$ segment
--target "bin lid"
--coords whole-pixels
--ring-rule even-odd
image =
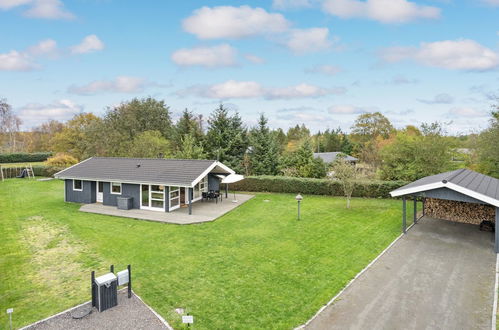
[[[116,280],[116,276],[112,273],[108,273],[106,274],[95,278],[95,283],[100,286],[103,285],[104,285]]]

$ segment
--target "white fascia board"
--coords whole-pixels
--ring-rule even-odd
[[[71,169],[71,168],[83,163],[93,158],[94,157],[89,157],[91,158],[88,158],[78,163],[73,165],[58,172],[53,175],[55,177],[53,178],[58,178],[63,179],[59,177],[59,174],[69,169]]]
[[[499,207],[499,200],[493,198],[474,191],[461,186],[455,184],[451,182],[448,182],[445,186],[448,188],[463,194],[474,198],[497,207]]]
[[[413,187],[404,189],[400,189],[390,192],[391,197],[396,197],[415,193],[419,192],[424,191],[445,187],[444,183],[440,181],[440,182],[433,183],[420,186]]]
[[[184,187],[188,188],[192,186],[189,186],[177,183],[153,182],[141,181],[125,180],[97,178],[81,177],[60,176],[58,179],[67,180],[65,179],[76,180],[92,181],[109,182],[123,183],[130,184],[137,184],[158,185]]]
[[[231,174],[235,174],[235,171],[234,171],[222,163],[217,161],[216,161],[211,165],[199,176],[191,183],[191,187],[193,187],[198,183],[207,175],[217,166],[221,167],[223,169]]]

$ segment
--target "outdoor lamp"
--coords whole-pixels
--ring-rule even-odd
[[[300,220],[300,202],[301,202],[303,198],[301,194],[297,194],[299,195],[296,195],[295,199],[297,200],[298,206],[298,220]]]

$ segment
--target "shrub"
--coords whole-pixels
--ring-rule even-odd
[[[33,171],[35,176],[50,177],[51,177],[56,173],[62,170],[67,167],[61,167],[42,165],[33,165]]]
[[[51,157],[46,160],[45,164],[49,166],[60,167],[68,167],[78,163],[78,160],[74,157],[68,154],[64,153],[57,153],[56,155]]]
[[[344,196],[343,190],[340,182],[335,180],[306,178],[289,177],[281,176],[250,176],[241,181],[230,185],[230,188],[239,191],[267,192],[290,193],[296,193],[318,195]],[[385,198],[390,197],[389,192],[407,184],[407,182],[399,181],[356,181],[352,195],[354,197],[381,198]]]
[[[41,152],[37,153],[8,153],[0,154],[0,163],[22,163],[37,162],[41,162],[47,160],[53,154],[50,152]]]

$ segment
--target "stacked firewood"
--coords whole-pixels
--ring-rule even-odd
[[[475,224],[479,225],[483,221],[488,221],[495,222],[495,209],[493,206],[471,203],[446,200],[430,198],[426,198],[425,203],[425,215],[430,217],[448,220],[465,223]]]

